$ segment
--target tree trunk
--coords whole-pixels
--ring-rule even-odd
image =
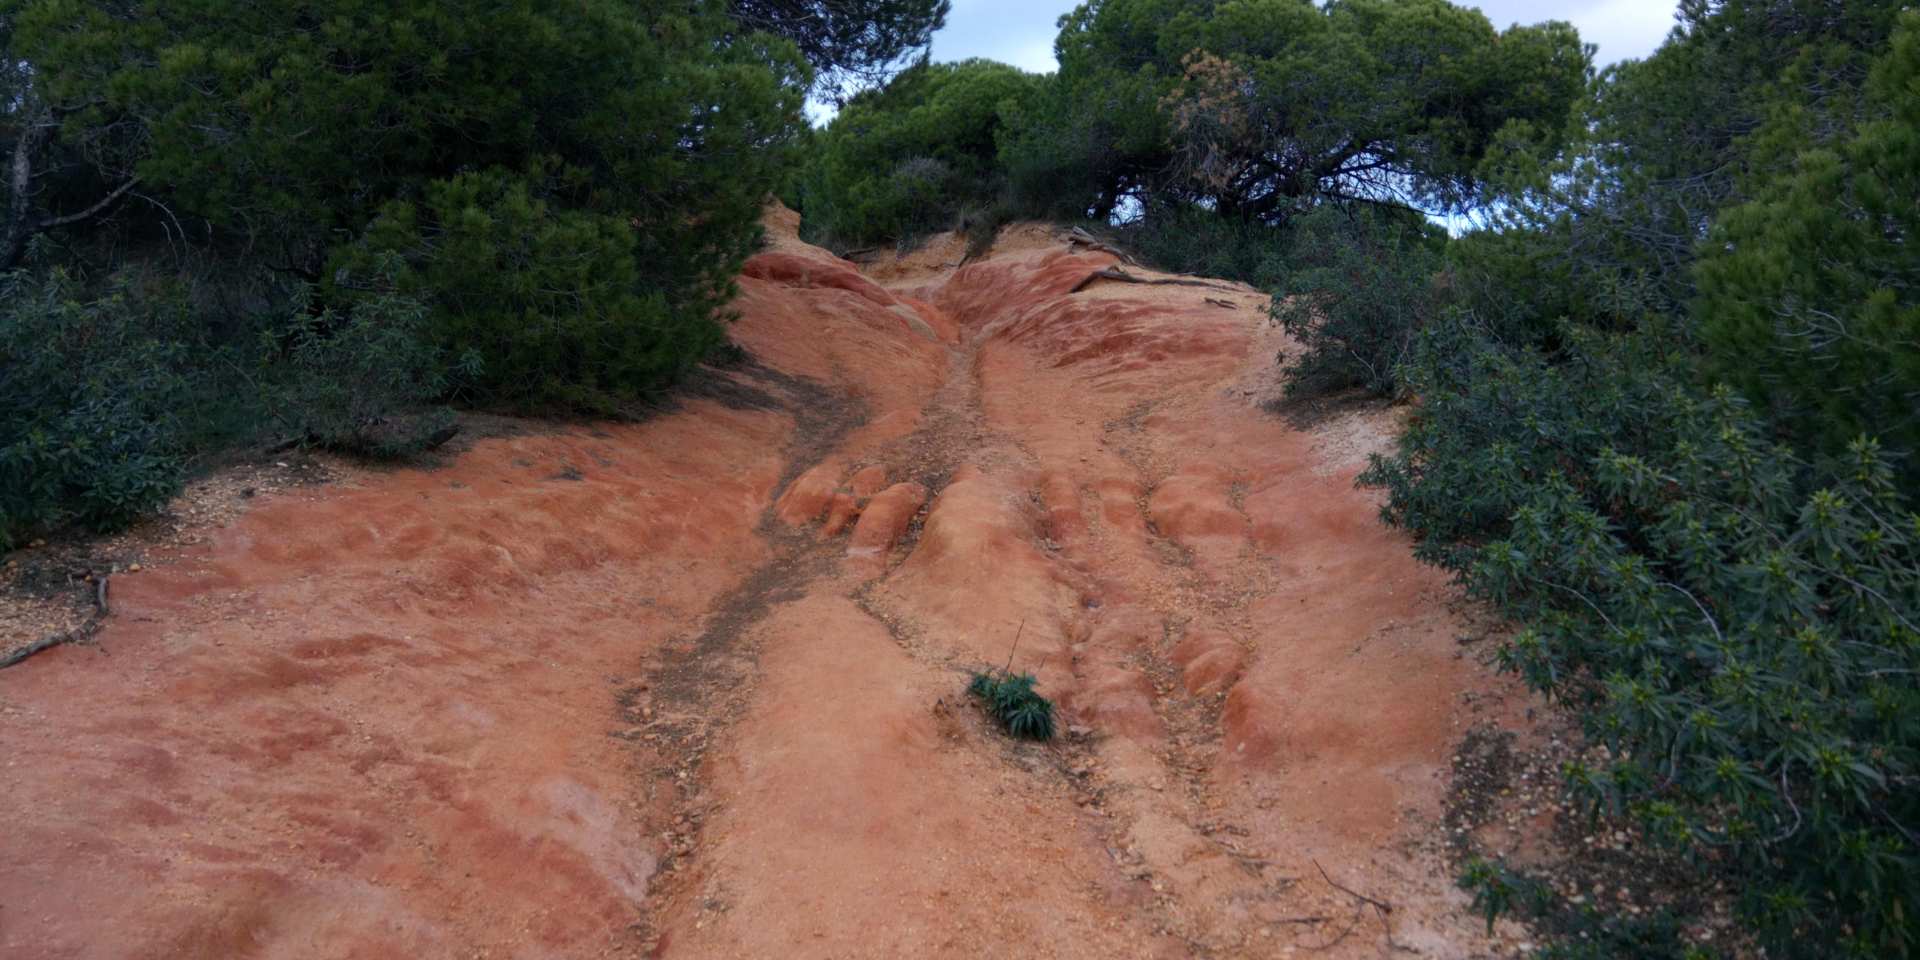
[[[74,213],[59,216],[41,215],[33,207],[31,192],[34,163],[51,140],[58,125],[54,109],[42,108],[38,115],[24,125],[14,147],[7,175],[7,206],[5,223],[0,225],[0,272],[10,271],[17,266],[33,237],[49,229],[83,222],[99,215],[117,202],[139,182],[138,175],[131,176],[94,203]]]
[[[51,135],[51,117],[44,112],[24,124],[15,145],[8,172],[8,201],[4,227],[0,229],[0,271],[12,270],[23,255],[28,242],[37,230],[36,219],[33,215],[30,192],[34,159]]]

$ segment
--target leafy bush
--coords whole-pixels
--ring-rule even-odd
[[[1920,853],[1912,837],[1920,808],[1920,519],[1894,481],[1893,457],[1861,438],[1839,459],[1805,459],[1778,443],[1735,392],[1695,388],[1685,337],[1661,328],[1626,336],[1571,330],[1559,357],[1497,345],[1456,316],[1420,336],[1406,371],[1423,404],[1393,456],[1377,459],[1362,481],[1387,489],[1386,519],[1419,534],[1418,554],[1455,571],[1471,594],[1495,603],[1525,627],[1502,647],[1501,664],[1579,713],[1587,736],[1611,752],[1606,767],[1567,769],[1568,785],[1591,805],[1636,818],[1650,837],[1690,856],[1722,858],[1747,882],[1739,906],[1765,945],[1784,956],[1903,956],[1920,942],[1908,907],[1920,897]]]
[[[70,522],[101,530],[119,526],[166,502],[180,487],[185,439],[178,411],[186,402],[187,351],[168,328],[179,319],[177,303],[154,312],[142,309],[137,293],[123,287],[93,299],[82,299],[70,277],[59,271],[41,279],[18,271],[0,276],[0,408],[8,412],[0,420],[0,551],[8,548],[31,531]]]
[[[1119,243],[1146,262],[1170,272],[1242,281],[1268,290],[1282,285],[1291,268],[1285,229],[1261,223],[1220,217],[1212,211],[1191,205],[1160,202],[1148,206],[1140,218],[1112,229]]]
[[[0,275],[0,407],[10,412],[0,425],[0,550],[34,532],[73,523],[96,531],[120,527],[165,504],[199,460],[231,446],[281,440],[380,457],[402,456],[446,438],[449,412],[430,405],[447,391],[452,370],[444,354],[423,338],[424,304],[391,290],[365,296],[346,314],[310,308],[302,298],[286,313],[262,315],[213,339],[182,293],[129,272],[117,275],[96,291],[61,269],[37,269]]]
[[[1651,840],[1739,879],[1738,910],[1772,956],[1912,956],[1920,942],[1911,908],[1920,895],[1920,516],[1914,512],[1913,318],[1910,202],[1920,18],[1892,2],[1682,5],[1681,27],[1653,57],[1609,70],[1597,87],[1573,150],[1558,159],[1496,149],[1500,226],[1451,245],[1449,304],[1416,339],[1402,369],[1420,404],[1394,456],[1377,459],[1362,480],[1387,489],[1386,518],[1419,536],[1417,551],[1515,619],[1520,631],[1501,648],[1501,664],[1571,707],[1607,760],[1566,770],[1569,788],[1596,808],[1636,819]],[[1546,922],[1563,956],[1675,954],[1676,943],[1649,927],[1566,927],[1566,908],[1536,903],[1524,879],[1482,863],[1468,872],[1483,908],[1517,907]]]
[[[361,297],[344,317],[331,311],[306,311],[303,297],[286,320],[263,331],[264,354],[259,369],[260,407],[288,438],[333,450],[385,459],[405,457],[451,437],[452,412],[432,405],[446,394],[455,372],[444,351],[436,348],[423,332],[428,312],[423,302],[388,289]],[[476,353],[463,356],[458,379],[470,383],[482,371]]]
[[[1444,235],[1436,228],[1417,219],[1366,209],[1346,210],[1327,205],[1289,225],[1289,270],[1273,301],[1272,315],[1305,349],[1288,365],[1286,392],[1292,396],[1319,394],[1356,386],[1383,397],[1400,392],[1399,369],[1417,333],[1429,323],[1440,303],[1435,290]]]
[[[1490,934],[1495,921],[1504,914],[1517,914],[1551,933],[1555,940],[1536,955],[1539,960],[1608,960],[1627,956],[1639,960],[1704,960],[1711,955],[1705,949],[1686,943],[1678,919],[1663,909],[1644,916],[1627,916],[1606,912],[1593,903],[1574,903],[1556,893],[1550,885],[1498,863],[1477,858],[1467,864],[1459,885],[1472,894],[1474,907],[1486,917]]]
[[[1043,741],[1052,739],[1055,733],[1055,723],[1052,703],[1034,690],[1036,679],[1032,674],[1015,674],[1003,671],[986,671],[973,674],[968,689],[969,694],[981,702],[983,709],[1013,737]]]
[[[761,204],[789,166],[810,71],[790,42],[740,28],[740,22],[804,13],[812,19],[777,24],[841,77],[894,60],[945,15],[942,0],[853,0],[835,5],[601,0],[474,5],[437,0],[238,4],[207,0],[135,5],[77,0],[0,0],[0,89],[7,105],[0,143],[30,195],[0,198],[0,269],[35,256],[31,273],[9,276],[0,434],[0,537],[67,522],[112,526],[162,502],[197,458],[265,436],[388,457],[444,439],[448,414],[423,405],[447,399],[517,408],[605,411],[661,389],[724,341],[721,324],[739,266],[758,241]],[[886,26],[870,31],[846,21],[872,11]],[[51,250],[74,271],[49,276]]]

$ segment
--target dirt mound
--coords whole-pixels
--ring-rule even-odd
[[[1022,224],[974,262],[951,236],[862,270],[798,241],[790,212],[772,210],[768,248],[745,267],[734,334],[753,362],[703,374],[677,408],[641,425],[578,427],[482,440],[447,467],[271,495],[181,559],[114,578],[115,607],[94,648],[64,646],[0,674],[0,811],[0,955],[39,958],[206,957],[980,956],[1009,949],[1040,956],[1375,956],[1400,945],[1440,958],[1493,952],[1439,860],[1444,770],[1473,709],[1500,709],[1502,690],[1459,652],[1451,595],[1375,518],[1376,500],[1351,484],[1366,449],[1390,434],[1391,411],[1366,411],[1305,433],[1264,412],[1282,339],[1250,289],[1136,284],[1100,275],[1117,260]],[[1049,746],[1006,741],[964,697],[968,670],[1012,663],[1061,706],[1064,736]],[[1338,886],[1394,904],[1380,912]]]

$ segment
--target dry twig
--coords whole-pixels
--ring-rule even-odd
[[[81,642],[91,638],[97,631],[110,611],[108,593],[110,577],[103,576],[98,583],[95,593],[95,610],[85,624],[71,630],[54,633],[0,658],[0,669],[13,666],[41,652],[66,643]]]

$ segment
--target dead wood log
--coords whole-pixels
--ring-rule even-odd
[[[95,593],[95,610],[84,624],[74,629],[55,633],[0,658],[0,669],[13,666],[41,652],[63,644],[88,640],[97,632],[110,611],[108,594],[110,577],[104,576],[98,582]]]
[[[1077,293],[1099,280],[1105,279],[1120,282],[1148,285],[1171,285],[1200,287],[1234,292],[1234,288],[1202,280],[1182,278],[1149,278],[1137,276],[1129,273],[1117,266],[1109,266],[1091,272],[1068,291],[1069,294]]]

